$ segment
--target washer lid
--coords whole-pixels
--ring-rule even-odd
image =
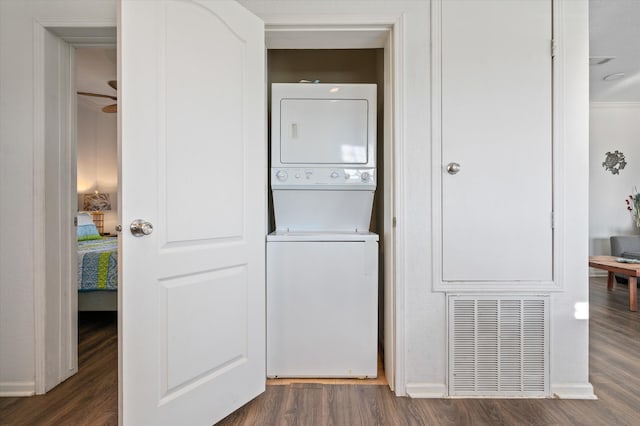
[[[343,242],[375,242],[379,241],[379,235],[371,232],[356,233],[352,232],[297,232],[275,231],[267,236],[267,242],[302,242],[306,241]]]

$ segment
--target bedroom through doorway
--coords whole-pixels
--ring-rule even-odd
[[[105,338],[117,347],[117,317],[118,245],[116,229],[118,217],[117,98],[117,56],[115,47],[77,47],[75,51],[76,129],[77,225],[77,283],[78,347],[78,368],[81,375],[84,362],[98,346],[103,345]],[[118,375],[116,362],[114,374]]]

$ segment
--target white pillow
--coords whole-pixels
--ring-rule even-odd
[[[77,225],[79,226],[83,225],[94,224],[92,217],[89,213],[84,212],[80,212],[77,216]]]

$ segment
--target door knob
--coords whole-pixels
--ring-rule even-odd
[[[149,222],[142,219],[136,219],[131,223],[130,228],[131,233],[136,237],[140,237],[148,235],[153,232],[153,225]]]
[[[449,163],[446,167],[447,172],[452,175],[454,175],[458,173],[461,169],[461,168],[460,164],[453,162],[451,163]]]

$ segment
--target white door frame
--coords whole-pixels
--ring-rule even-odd
[[[46,226],[45,193],[51,191],[60,195],[58,209],[69,209],[70,214],[77,209],[76,170],[76,99],[72,90],[75,85],[75,60],[74,47],[115,47],[115,21],[90,19],[40,19],[34,22],[34,155],[34,201],[35,207],[34,224],[34,288],[35,360],[35,394],[43,394],[63,380],[77,372],[77,351],[73,351],[77,341],[77,321],[73,317],[77,312],[77,289],[75,279],[76,266],[74,262],[75,240],[66,254],[61,250],[61,273],[56,277],[46,277],[46,236],[50,229]],[[67,64],[61,70],[59,96],[67,101],[64,122],[59,123],[66,138],[64,143],[69,151],[66,158],[71,168],[65,171],[61,166],[59,172],[65,177],[53,182],[47,182],[44,174],[46,161],[45,148],[45,108],[46,79],[44,61],[46,52],[45,37],[47,32],[54,34],[63,42],[65,52],[58,53]],[[47,298],[47,290],[59,293],[63,299],[58,309],[46,309],[52,304]],[[60,370],[53,375],[46,364],[46,355],[53,356]],[[71,216],[69,222],[60,224],[62,234],[72,234],[73,225]],[[68,329],[56,336],[47,324],[59,324]]]
[[[265,39],[267,48],[288,49],[310,49],[379,48],[384,49],[384,151],[384,175],[382,181],[384,188],[384,235],[380,236],[384,249],[384,338],[385,372],[390,387],[398,395],[406,395],[404,375],[404,282],[402,278],[402,268],[395,265],[403,265],[404,253],[400,242],[405,241],[403,224],[396,226],[396,217],[403,217],[403,168],[401,164],[403,155],[402,123],[404,119],[401,108],[403,104],[403,67],[404,41],[399,35],[403,34],[403,16],[391,15],[383,17],[363,14],[354,21],[344,22],[345,18],[339,15],[323,15],[318,21],[309,22],[309,17],[283,16],[271,16],[265,22]]]
[[[346,23],[343,16],[324,15],[318,20],[309,21],[309,16],[271,16],[265,22],[268,39],[270,31],[279,30],[302,31],[315,36],[318,46],[310,46],[308,39],[305,47],[343,48],[347,46],[364,48],[368,46],[355,44],[362,41],[363,33],[367,31],[386,35],[379,39],[385,51],[385,125],[384,140],[385,175],[383,179],[386,194],[384,219],[385,227],[385,270],[390,269],[385,278],[385,317],[390,321],[384,338],[391,341],[385,356],[390,358],[390,363],[385,366],[390,387],[399,396],[406,395],[405,362],[405,319],[404,244],[407,232],[401,219],[396,226],[396,218],[404,218],[405,197],[403,191],[405,174],[403,166],[404,152],[403,127],[405,41],[402,37],[404,30],[403,16],[395,14],[384,16],[363,14],[355,20]],[[34,157],[37,173],[43,169],[44,161],[44,98],[43,33],[51,29],[63,39],[74,46],[113,46],[116,40],[105,34],[104,29],[116,27],[116,21],[84,19],[63,20],[40,20],[34,24],[36,55],[35,93],[36,111],[42,112],[35,117],[36,137]],[[45,246],[37,231],[34,240],[35,345],[36,363],[35,371],[36,393],[45,393],[46,314],[45,309],[46,303]],[[44,176],[39,174],[35,179],[36,209],[34,228],[44,231]],[[341,35],[332,39],[340,41],[338,45],[327,45],[332,33]],[[71,121],[67,125],[75,127],[75,112]],[[71,291],[70,297],[77,301],[77,293]],[[78,29],[84,29],[79,37]],[[330,37],[322,39],[321,34]],[[67,317],[73,313],[69,310]]]

